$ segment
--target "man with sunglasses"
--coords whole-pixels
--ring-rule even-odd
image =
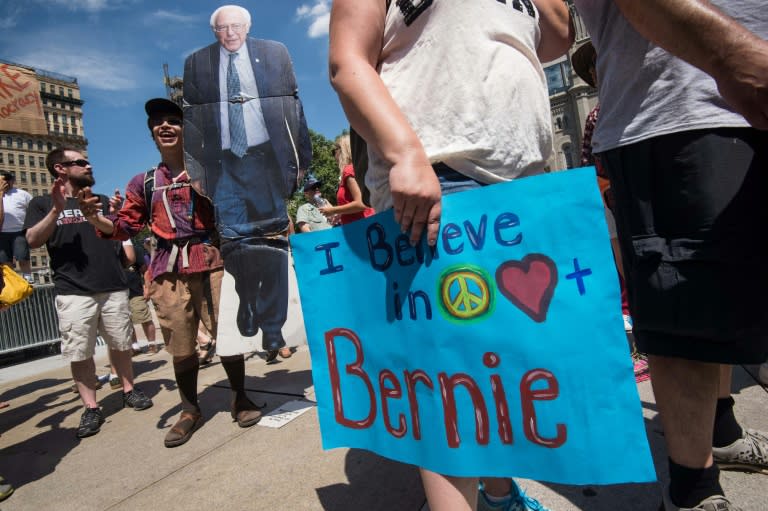
[[[54,179],[50,194],[33,198],[28,207],[25,220],[26,238],[31,248],[37,248],[45,244],[49,254],[56,297],[56,306],[62,343],[62,356],[70,361],[73,378],[85,408],[77,432],[78,439],[97,434],[105,420],[96,400],[96,388],[94,356],[97,333],[105,339],[111,352],[110,359],[122,383],[124,405],[141,411],[152,406],[152,401],[133,385],[131,337],[132,325],[130,320],[127,284],[121,262],[121,243],[99,239],[81,211],[76,197],[84,189],[94,185],[92,166],[77,149],[62,146],[47,154],[46,165]],[[106,196],[100,196],[103,205],[108,203]]]
[[[149,292],[155,306],[166,346],[173,359],[174,371],[181,401],[182,412],[179,419],[165,436],[165,446],[170,448],[185,444],[203,421],[198,401],[197,384],[199,369],[196,347],[199,322],[203,323],[212,336],[216,338],[220,291],[223,274],[223,266],[214,229],[214,217],[211,202],[192,188],[184,163],[181,107],[167,99],[157,98],[148,101],[145,106],[150,132],[162,159],[154,170],[134,176],[126,187],[126,199],[118,214],[106,217],[99,214],[100,206],[98,197],[82,196],[81,207],[86,218],[98,229],[99,236],[124,240],[135,235],[148,224],[157,243],[150,264]],[[244,387],[245,368],[243,355],[219,356],[232,388],[231,415],[241,428],[252,426],[261,418],[261,411],[247,398]]]
[[[216,42],[190,55],[185,62],[184,81],[185,125],[185,150],[188,170],[193,180],[200,182],[202,192],[211,198],[216,212],[217,228],[222,238],[222,253],[226,270],[233,276],[240,302],[237,315],[237,326],[242,336],[251,337],[261,330],[263,347],[270,362],[285,345],[281,330],[287,318],[288,290],[288,251],[287,232],[289,223],[286,200],[296,189],[300,172],[307,168],[311,158],[311,146],[290,57],[286,48],[281,43],[248,37],[251,21],[250,13],[241,6],[225,5],[213,11],[210,23]],[[221,344],[221,350],[237,349]]]

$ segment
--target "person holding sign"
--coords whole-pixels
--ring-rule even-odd
[[[441,195],[542,172],[552,149],[549,99],[541,63],[565,54],[574,37],[568,7],[559,0],[500,2],[490,0],[470,2],[434,1],[336,0],[332,9],[330,27],[330,76],[353,128],[368,142],[369,166],[365,179],[375,211],[394,208],[395,218],[415,246],[424,235],[431,246],[437,241],[441,210]],[[422,469],[421,475],[432,511],[476,509],[478,479],[450,477]],[[528,504],[539,506],[518,493],[498,502],[481,502],[497,509],[529,509]],[[494,481],[499,486],[510,483]]]
[[[670,482],[664,489],[662,510],[740,510],[725,496],[719,480],[719,467],[768,472],[768,434],[741,427],[734,416],[730,364],[762,363],[768,356],[766,233],[768,210],[765,199],[768,145],[768,13],[762,0],[593,1],[575,0],[596,46],[601,109],[592,147],[610,177],[615,198],[617,226],[626,272],[636,340],[639,350],[648,353],[651,378],[667,445]]]

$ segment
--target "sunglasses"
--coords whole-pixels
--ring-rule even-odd
[[[63,166],[70,166],[74,165],[82,167],[90,166],[91,164],[88,160],[82,159],[78,159],[76,160],[60,162],[59,164]]]
[[[177,117],[160,117],[156,118],[150,118],[150,125],[153,127],[159,126],[166,123],[172,126],[183,126],[183,120]]]

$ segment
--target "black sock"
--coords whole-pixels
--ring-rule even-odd
[[[244,355],[238,355],[234,356],[219,356],[229,380],[233,396],[232,395],[234,401],[242,397],[246,397],[244,387],[245,370],[244,363]]]
[[[199,413],[200,409],[198,403],[197,385],[199,369],[199,363],[195,354],[192,356],[178,361],[174,359],[173,365],[177,384],[182,404],[182,410],[190,412]]]
[[[679,507],[693,508],[705,499],[713,495],[724,495],[719,482],[719,470],[716,465],[706,468],[691,468],[679,465],[668,458],[670,477],[670,496],[674,504]]]
[[[718,399],[716,409],[713,433],[713,447],[724,447],[731,444],[743,437],[743,432],[733,413],[734,399],[730,397]]]

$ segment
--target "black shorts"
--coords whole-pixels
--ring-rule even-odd
[[[4,232],[0,233],[0,263],[12,263],[14,259],[17,261],[30,261],[30,251],[25,236],[26,231],[19,231],[17,232]]]
[[[609,175],[616,202],[615,214],[638,350],[651,354],[720,363],[761,363],[768,359],[768,172],[768,133],[746,128],[728,128],[685,132],[657,137],[598,155]]]

